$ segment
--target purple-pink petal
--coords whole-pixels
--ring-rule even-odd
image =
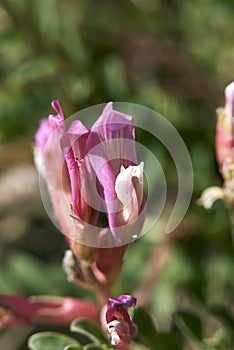
[[[35,135],[35,141],[37,146],[40,150],[42,152],[51,134],[51,130],[49,122],[47,118],[41,119],[39,127]]]
[[[55,101],[52,101],[51,105],[57,113],[58,114],[53,114],[49,115],[49,119],[50,125],[52,130],[54,130],[58,127],[64,127],[64,116],[60,105],[58,100],[53,100]]]
[[[91,131],[97,134],[101,142],[105,141],[103,144],[104,151],[105,149],[107,159],[112,162],[113,168],[116,176],[119,173],[121,165],[127,167],[130,165],[135,165],[137,161],[135,145],[135,130],[132,116],[127,115],[113,109],[113,103],[109,102],[105,107],[102,114],[93,126]],[[133,142],[125,142],[129,140]]]
[[[129,328],[130,337],[131,337],[135,334],[136,328],[128,312],[128,307],[132,307],[136,305],[136,298],[133,297],[129,295],[122,295],[118,297],[116,298],[118,299],[109,298],[106,313],[106,320],[107,324],[111,323],[113,321],[117,321],[121,322],[123,321],[127,323]]]
[[[97,177],[100,192],[103,197],[108,219],[110,229],[113,235],[118,242],[121,241],[119,237],[117,227],[120,225],[117,223],[118,201],[115,189],[116,178],[119,173],[122,166],[128,167],[130,165],[135,165],[137,162],[135,144],[135,131],[133,123],[133,118],[130,116],[114,110],[113,109],[112,103],[108,103],[104,109],[102,114],[93,126],[91,132],[89,139],[89,158]]]
[[[116,233],[116,229],[117,223],[116,224],[117,202],[117,196],[115,190],[115,175],[114,170],[108,158],[104,148],[100,141],[99,136],[95,133],[91,132],[88,142],[88,146],[89,150],[88,157],[94,171],[96,175],[100,193],[104,201],[110,229],[114,237],[118,240],[118,237]]]
[[[63,151],[65,158],[70,178],[72,201],[74,213],[76,215],[81,219],[83,219],[83,215],[81,206],[80,179],[80,165],[86,153],[86,142],[89,132],[89,130],[79,121],[74,121],[71,126],[68,130],[63,136],[61,140],[61,147]]]
[[[136,305],[136,300],[137,302],[136,298],[130,295],[121,295],[119,296],[115,299],[123,305],[127,307],[135,307]]]
[[[126,307],[120,303],[116,302],[116,300],[111,298],[109,298],[106,314],[106,320],[108,324],[114,320],[123,320],[128,323],[130,329],[131,329],[135,328],[133,327],[131,319],[129,315]]]

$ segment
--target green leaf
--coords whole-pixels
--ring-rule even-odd
[[[45,79],[54,75],[56,71],[58,65],[56,60],[50,58],[45,56],[40,56],[33,59],[25,61],[18,66],[8,77],[9,84],[14,85],[15,88],[22,89],[25,85],[33,82],[36,80]]]
[[[125,69],[122,60],[117,56],[108,56],[104,61],[104,77],[106,86],[109,94],[116,99],[119,99],[126,94],[127,90],[127,85]]]
[[[83,349],[82,348],[78,342],[74,339],[68,336],[59,333],[53,332],[40,332],[42,333],[37,333],[33,335],[29,338],[28,345],[31,350],[64,350],[68,345],[72,345],[76,347],[72,350],[78,349],[77,350]]]
[[[99,344],[89,344],[85,346],[84,346],[83,350],[107,350],[107,347],[105,346],[103,346]]]
[[[197,342],[201,342],[203,338],[203,324],[200,318],[195,314],[189,311],[179,311],[174,315],[174,319],[175,323],[179,329],[186,337],[191,338]]]
[[[75,332],[84,336],[88,339],[90,343],[100,343],[109,344],[109,341],[104,332],[93,324],[84,319],[77,319],[72,322],[71,327],[70,326],[71,331]]]
[[[182,341],[180,337],[176,334],[170,333],[160,333],[158,334],[159,344],[157,350],[165,350],[169,349],[178,350],[182,350]]]
[[[170,349],[177,350],[182,350],[182,346],[180,337],[176,334],[170,333],[159,333],[157,330],[153,320],[151,316],[147,312],[147,311],[141,308],[137,308],[134,310],[133,321],[137,326],[138,330],[135,339],[137,342],[145,345],[151,349],[162,350]]]
[[[18,282],[19,285],[30,290],[31,294],[45,294],[49,289],[49,287],[52,282],[51,278],[49,279],[46,272],[45,265],[42,261],[31,254],[16,251],[12,254],[8,260],[7,265],[8,272],[11,277]]]
[[[154,349],[158,348],[159,344],[158,332],[157,331],[151,316],[147,313],[147,311],[142,308],[136,308],[134,311],[133,317],[133,321],[137,326],[138,332],[137,330],[136,340],[145,345],[150,347],[150,348]]]
[[[225,325],[227,327],[232,331],[234,332],[234,318],[232,315],[224,306],[220,305],[214,305],[209,308],[209,311],[216,317],[222,321]]]
[[[81,346],[73,345],[69,345],[65,347],[64,350],[80,350],[83,348]]]

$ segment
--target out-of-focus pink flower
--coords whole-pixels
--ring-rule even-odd
[[[132,296],[128,295],[120,295],[115,299],[109,298],[106,312],[106,316],[107,330],[110,335],[111,344],[119,350],[126,350],[136,332],[136,327],[133,322],[128,312],[128,308],[135,307],[136,303],[136,299]]]
[[[226,87],[225,92],[225,100],[226,100],[224,108],[218,108],[217,113],[218,119],[216,131],[216,150],[217,160],[221,170],[225,162],[225,161],[229,161],[234,155],[234,81]]]
[[[17,326],[34,323],[39,323],[58,324],[69,325],[75,318],[85,318],[93,322],[98,323],[99,317],[99,312],[96,304],[90,301],[76,299],[69,297],[53,297],[49,296],[43,297],[34,297],[24,298],[20,296],[12,295],[0,295],[0,329],[12,326]]]

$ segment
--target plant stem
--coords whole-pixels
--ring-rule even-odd
[[[170,242],[166,240],[159,245],[155,246],[155,247],[150,258],[148,265],[147,274],[142,283],[136,294],[136,297],[138,301],[138,305],[144,306],[147,305],[149,299],[152,294],[155,285],[157,280],[159,277],[163,269],[167,263],[169,259],[170,253]]]
[[[111,287],[106,283],[101,283],[96,277],[94,273],[91,265],[90,262],[84,261],[82,261],[81,264],[82,271],[86,282],[91,289],[95,291],[96,291],[97,295],[100,305],[100,307],[103,307],[107,302],[108,298],[110,295],[110,291]]]
[[[231,227],[231,231],[233,246],[234,244],[234,207],[232,204],[228,206],[229,210],[229,214]]]

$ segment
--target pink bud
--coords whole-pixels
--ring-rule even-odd
[[[0,295],[0,329],[8,327],[34,323],[41,323],[60,324],[69,325],[75,318],[84,318],[97,323],[99,318],[99,312],[96,304],[90,301],[76,299],[69,297],[53,297],[49,296],[43,297],[39,296],[26,298],[14,295]]]
[[[106,311],[106,316],[107,330],[110,336],[110,340],[112,345],[116,347],[119,350],[123,350],[127,348],[136,332],[136,327],[132,321],[128,311],[129,307],[135,307],[136,303],[136,298],[129,295],[120,295],[115,299],[109,298]]]
[[[216,132],[216,153],[218,163],[221,169],[225,161],[229,158],[233,157],[234,137],[234,130],[233,126],[234,122],[234,81],[226,87],[225,92],[225,108],[217,108],[217,114],[218,118]]]

